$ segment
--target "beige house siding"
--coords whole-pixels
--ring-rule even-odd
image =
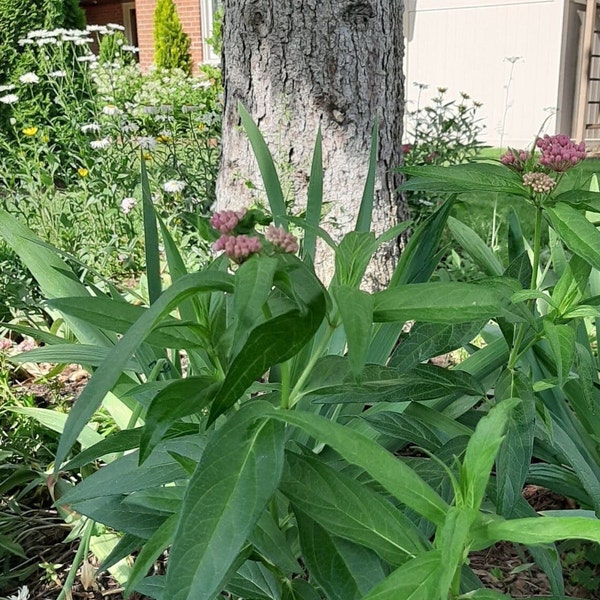
[[[419,91],[412,82],[428,84],[430,88],[423,92],[421,104],[429,100],[439,86],[449,88],[448,97],[457,97],[462,92],[483,103],[481,114],[486,125],[485,143],[493,146],[506,145],[521,147],[528,145],[550,114],[544,130],[552,134],[562,127],[570,127],[572,115],[557,115],[556,111],[571,96],[571,106],[567,109],[572,112],[572,90],[565,90],[564,75],[561,65],[565,64],[562,40],[566,21],[565,0],[532,0],[525,2],[514,0],[406,0],[406,61],[405,68],[409,109],[413,107]],[[520,57],[514,64],[510,83],[511,64],[508,58]]]

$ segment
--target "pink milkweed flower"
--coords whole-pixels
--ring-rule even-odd
[[[510,148],[500,159],[501,163],[513,169],[518,172],[523,172],[525,167],[525,163],[531,158],[531,152],[520,149],[522,150],[515,150]]]
[[[272,243],[283,252],[295,254],[299,248],[297,239],[293,234],[289,233],[283,228],[270,225],[266,231],[265,238]]]
[[[213,249],[217,251],[223,250],[227,256],[237,263],[240,264],[253,254],[260,252],[262,248],[262,244],[258,238],[245,235],[232,236],[232,235],[222,234],[213,245]]]
[[[568,136],[559,134],[551,136],[545,134],[544,138],[538,138],[536,145],[541,150],[542,154],[539,161],[542,165],[553,171],[559,172],[563,172],[582,161],[586,156],[585,143],[574,144]]]
[[[214,213],[210,220],[211,226],[222,234],[229,234],[233,232],[241,219],[245,216],[247,209],[243,209],[239,211],[232,211],[228,210]]]

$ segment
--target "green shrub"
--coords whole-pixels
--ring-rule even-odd
[[[191,41],[188,35],[184,32],[173,0],[158,0],[154,15],[154,21],[155,63],[158,68],[170,69],[179,68],[190,75],[192,70],[192,62],[190,52]]]

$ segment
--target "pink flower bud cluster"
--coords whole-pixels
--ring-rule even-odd
[[[222,234],[231,234],[237,226],[239,222],[245,215],[247,211],[245,208],[239,211],[232,211],[228,210],[214,213],[210,220],[211,226]]]
[[[299,248],[297,238],[293,235],[281,227],[275,227],[270,224],[264,237],[284,252],[295,254]]]
[[[586,153],[584,141],[578,144],[573,143],[567,135],[555,135],[553,136],[545,135],[544,138],[539,138],[536,143],[537,147],[542,151],[539,163],[551,170],[558,172],[563,172],[585,159]]]
[[[526,163],[531,156],[530,152],[523,150],[519,150],[509,149],[500,159],[501,163],[512,168],[518,172],[523,172]]]
[[[524,185],[532,188],[534,192],[541,193],[549,193],[556,186],[556,182],[548,174],[537,172],[530,172],[523,175],[523,183]]]
[[[217,251],[223,250],[227,256],[237,263],[240,264],[246,260],[252,254],[260,252],[262,248],[262,244],[258,238],[245,235],[239,235],[235,236],[224,234],[223,233],[213,245],[213,249]]]

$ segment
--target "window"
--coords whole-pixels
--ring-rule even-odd
[[[212,36],[214,19],[217,12],[222,6],[222,0],[201,0],[201,16],[202,22],[203,50],[204,62],[211,63],[217,63],[220,61],[220,57],[215,53],[213,49],[205,40]]]

